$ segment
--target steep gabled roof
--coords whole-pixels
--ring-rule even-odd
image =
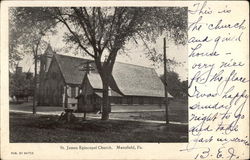
[[[44,53],[47,57],[53,57],[53,56],[55,53],[52,48],[50,44],[49,43]]]
[[[164,86],[154,69],[142,66],[135,65],[122,63],[119,62],[114,64],[113,73],[112,72],[115,81],[118,87],[123,94],[129,96],[140,96],[159,97],[164,97]],[[169,94],[168,93],[169,97],[173,97]]]
[[[46,60],[45,66],[46,64],[45,69],[45,73],[47,73],[51,63],[53,55],[56,54],[52,49],[51,45],[49,43],[48,45],[43,55],[42,54],[43,59],[47,59]]]
[[[59,65],[61,71],[66,83],[73,84],[77,84],[77,85],[81,84],[81,83],[86,72],[81,70],[81,66],[83,66],[88,60],[86,59],[74,57],[57,54],[54,54],[54,56],[56,60]]]
[[[116,62],[113,69],[113,73],[112,74],[116,85],[120,92],[127,96],[139,96],[160,97],[164,97],[164,86],[154,69],[146,67]],[[99,74],[95,73],[91,74],[88,74],[88,78],[90,83],[93,88],[98,89],[102,89],[102,82]],[[169,94],[168,95],[169,97],[173,97]]]
[[[129,64],[118,62],[114,63],[113,73],[112,71],[113,78],[117,87],[122,94],[129,96],[138,96],[159,97],[164,97],[164,86],[154,69],[152,68]],[[81,70],[80,67],[90,60],[68,56],[56,54],[54,56],[58,63],[61,71],[66,83],[73,84],[77,84],[77,85],[81,84],[85,76],[86,72]],[[92,73],[87,76],[90,82],[92,87],[96,89],[102,89],[102,84],[100,76],[96,71],[96,73]],[[172,97],[169,93],[168,96]]]
[[[88,78],[91,85],[94,89],[102,89],[103,87],[101,78],[99,74],[97,73],[92,73],[94,74],[91,73],[87,75]]]

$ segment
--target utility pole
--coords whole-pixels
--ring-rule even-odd
[[[94,71],[94,68],[90,66],[90,63],[92,63],[92,61],[88,61],[83,64],[86,64],[86,66],[85,66],[81,69],[79,70],[84,71],[86,71],[86,77],[88,75],[90,71]],[[85,93],[84,97],[85,105],[87,104],[87,94],[86,93],[87,89],[85,85]],[[86,120],[86,116],[87,112],[86,113],[86,108],[85,108],[84,112],[84,116],[83,119]]]
[[[166,81],[167,77],[166,79],[167,73],[167,66],[166,62],[167,64],[166,59],[167,61],[166,56],[166,38],[163,39],[164,44],[163,48],[164,56],[164,84],[165,98],[165,102],[164,100],[165,104],[165,112],[166,116],[165,114],[166,118],[165,116],[166,120],[166,124],[169,124],[168,108],[168,96],[167,83]]]

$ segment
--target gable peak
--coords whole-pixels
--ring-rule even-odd
[[[45,54],[52,57],[54,53],[54,52],[50,44],[49,43],[44,53]]]

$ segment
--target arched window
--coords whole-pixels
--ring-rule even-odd
[[[74,98],[76,97],[76,87],[71,87],[71,97]]]

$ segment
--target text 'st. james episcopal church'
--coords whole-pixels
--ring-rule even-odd
[[[79,112],[84,111],[91,112],[100,110],[102,102],[102,82],[94,63],[94,61],[86,59],[56,54],[49,45],[45,52],[41,57],[40,69],[39,92],[38,105],[51,106],[62,106],[65,108],[71,108]],[[125,107],[127,106],[148,105],[160,107],[164,102],[164,86],[154,69],[142,66],[116,62],[113,69],[109,92],[110,101],[112,106],[120,106]],[[170,94],[169,97],[173,97]]]

